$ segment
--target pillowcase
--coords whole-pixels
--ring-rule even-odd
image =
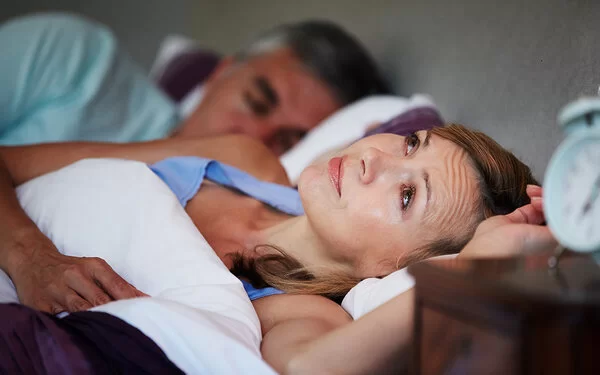
[[[378,307],[393,298],[411,289],[414,285],[414,279],[408,272],[407,268],[403,268],[383,278],[370,278],[363,280],[349,291],[342,302],[342,307],[355,319],[357,319]],[[433,257],[436,259],[451,258],[456,257],[456,254]]]
[[[371,96],[352,103],[337,111],[312,130],[294,147],[280,157],[280,161],[283,165],[292,184],[296,185],[300,173],[313,161],[319,156],[346,146],[362,137],[370,130],[374,134],[378,132],[388,132],[401,133],[406,129],[422,129],[422,126],[436,126],[443,123],[433,102],[428,96],[418,94],[408,98],[393,96]],[[399,118],[393,124],[385,123],[392,118]]]
[[[216,67],[221,59],[221,56],[215,52],[201,47],[198,43],[191,39],[178,35],[169,35],[162,43],[160,47],[155,61],[151,69],[150,76],[163,91],[177,103],[183,103],[194,90],[198,91],[202,84],[210,75]],[[197,96],[193,103],[186,105],[194,108],[201,99]]]

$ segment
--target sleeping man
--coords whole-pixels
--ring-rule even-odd
[[[0,103],[0,145],[18,145],[49,142],[86,140],[91,141],[127,142],[154,140],[172,136],[191,137],[213,136],[231,133],[244,134],[261,141],[278,155],[290,148],[309,130],[339,108],[364,96],[389,92],[370,56],[358,42],[338,26],[325,22],[305,22],[280,26],[262,35],[235,56],[221,59],[204,83],[202,101],[186,120],[181,117],[177,107],[121,49],[113,34],[105,26],[83,18],[64,14],[39,14],[15,19],[0,26],[0,45],[5,52],[1,70]]]

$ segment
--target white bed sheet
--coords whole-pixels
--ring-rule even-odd
[[[273,374],[273,370],[260,357],[261,332],[259,320],[239,280],[229,272],[199,232],[169,189],[145,164],[129,161],[105,159],[93,159],[81,161],[58,171],[35,179],[17,188],[17,194],[23,207],[40,228],[57,246],[62,253],[74,256],[97,256],[103,258],[125,279],[152,297],[113,302],[93,309],[115,315],[139,329],[154,341],[177,366],[187,373],[218,374],[229,373]],[[14,287],[6,275],[0,271],[0,302],[18,302]]]

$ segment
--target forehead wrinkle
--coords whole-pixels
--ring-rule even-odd
[[[435,209],[431,211],[423,220],[441,230],[442,233],[450,233],[454,228],[458,229],[465,223],[465,219],[474,211],[474,180],[471,172],[471,168],[466,152],[461,149],[457,148],[443,157],[444,162],[439,174],[437,174],[437,179],[447,183],[438,183],[433,189],[436,196],[436,200]]]

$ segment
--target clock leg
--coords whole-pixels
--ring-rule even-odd
[[[554,269],[558,266],[559,259],[566,249],[565,247],[559,244],[556,248],[554,252],[554,255],[548,259],[548,264],[549,268]]]

